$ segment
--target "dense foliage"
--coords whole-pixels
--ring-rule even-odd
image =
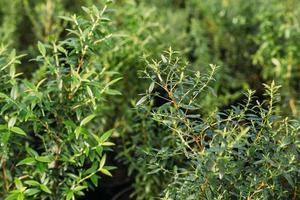
[[[300,3],[296,0],[208,0],[111,0],[0,0],[0,199],[69,199],[77,199],[95,191],[101,199],[225,199],[299,199],[300,195],[300,136],[299,94],[300,90],[300,58]],[[108,193],[102,188],[106,185],[118,185]],[[126,179],[120,174],[127,174]],[[108,198],[105,193],[111,194]]]
[[[253,102],[254,91],[249,90],[246,94],[245,102],[222,112],[213,112],[207,117],[202,117],[201,102],[217,67],[212,65],[210,75],[202,75],[199,71],[195,72],[188,70],[184,64],[170,51],[166,56],[162,55],[162,60],[149,63],[144,76],[151,81],[148,91],[136,104],[146,104],[138,108],[138,119],[148,126],[137,127],[138,132],[144,135],[137,138],[133,136],[132,140],[139,148],[138,152],[143,158],[142,162],[134,163],[138,169],[143,167],[143,176],[158,181],[149,185],[150,196],[163,187],[163,199],[233,199],[237,198],[248,199],[294,199],[299,183],[299,154],[296,143],[299,130],[299,122],[291,121],[286,118],[282,118],[275,114],[274,109],[278,99],[277,91],[280,87],[273,82],[269,85],[265,85],[266,100],[262,102]],[[159,106],[156,104],[157,98],[165,98],[165,103]],[[152,132],[153,125],[161,125],[159,131]],[[162,92],[156,92],[154,88],[160,88]],[[138,143],[144,143],[143,147]]]
[[[27,197],[31,199],[73,199],[75,195],[83,195],[82,190],[93,185],[86,180],[90,179],[95,186],[97,186],[99,177],[97,171],[110,176],[109,167],[105,167],[106,157],[105,150],[114,143],[106,141],[113,131],[107,131],[99,136],[99,132],[103,131],[102,119],[97,121],[97,128],[89,127],[88,123],[95,118],[103,117],[102,111],[105,104],[104,99],[107,95],[118,93],[110,89],[111,85],[119,79],[111,80],[111,72],[101,65],[94,55],[101,50],[94,45],[106,39],[106,32],[100,30],[99,26],[108,19],[104,17],[106,6],[101,12],[94,6],[92,10],[85,9],[89,17],[85,18],[75,16],[69,17],[64,17],[64,19],[71,22],[73,28],[69,30],[70,34],[65,40],[45,45],[39,42],[38,47],[40,54],[35,60],[40,63],[40,67],[33,80],[20,79],[20,74],[16,73],[15,66],[21,56],[16,56],[14,51],[6,55],[5,46],[2,50],[1,81],[2,85],[1,98],[1,164],[3,173],[1,181],[3,187],[2,196],[8,194],[7,199],[23,199]]]

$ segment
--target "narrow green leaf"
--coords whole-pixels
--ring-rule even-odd
[[[40,183],[34,180],[30,180],[23,182],[28,185],[35,186],[39,186],[40,184]]]
[[[99,167],[100,170],[103,169],[104,166],[106,161],[106,155],[105,153],[101,159]]]
[[[50,156],[39,156],[35,158],[37,161],[46,163],[50,163],[52,160]]]
[[[92,9],[95,15],[98,16],[99,16],[99,11],[97,7],[96,6],[92,6]]]
[[[16,200],[18,197],[18,193],[12,193],[6,197],[5,200]],[[14,191],[16,191],[15,189]]]
[[[86,86],[87,91],[90,97],[93,98],[94,98],[94,95],[90,87],[88,86]]]
[[[37,161],[33,158],[31,157],[27,157],[29,158],[26,158],[17,163],[17,166],[22,165],[32,165]]]
[[[51,194],[52,193],[49,188],[45,185],[44,184],[40,184],[40,186],[41,190],[42,190],[47,193]]]
[[[17,86],[13,86],[11,90],[11,91],[10,95],[13,100],[16,100],[18,96],[18,87]]]
[[[136,106],[138,106],[142,104],[147,100],[147,96],[143,96],[136,104]]]
[[[113,133],[113,129],[111,129],[105,132],[105,133],[101,135],[100,140],[101,143],[105,142],[112,134]]]
[[[99,156],[101,156],[103,151],[103,147],[101,146],[97,146],[96,148],[96,152],[97,152]]]
[[[36,188],[30,188],[26,190],[25,189],[25,194],[28,196],[32,196],[40,192],[40,190]]]
[[[88,175],[96,172],[98,168],[96,167],[98,167],[96,162],[93,163],[93,164],[89,169],[84,172],[85,175]]]
[[[293,187],[295,186],[294,182],[290,174],[286,173],[285,175],[284,173],[284,176],[290,185]]]
[[[19,178],[15,178],[14,181],[15,184],[17,189],[22,190],[23,186]]]
[[[75,131],[75,138],[78,139],[81,132],[82,126],[81,128],[80,126],[76,128]]]
[[[81,6],[82,10],[88,14],[90,13],[90,9],[86,7],[82,6],[82,8]]]
[[[152,82],[149,87],[148,91],[150,94],[153,90],[155,86],[155,82]]]
[[[162,58],[163,63],[167,63],[168,62],[165,56],[163,55],[161,55],[161,60]]]
[[[17,118],[18,117],[13,116],[15,117],[10,118],[8,122],[8,128],[10,128],[14,126],[16,122]]]
[[[27,135],[21,128],[17,127],[12,127],[10,130],[15,133],[19,134],[20,135],[26,136]]]
[[[72,21],[74,20],[70,17],[66,16],[60,16],[58,17],[66,21]]]
[[[99,177],[96,175],[92,175],[94,176],[90,176],[92,177],[90,178],[93,184],[97,187],[98,185],[98,181]]]
[[[39,40],[38,43],[38,48],[40,53],[44,56],[46,55],[46,50],[44,44],[42,44]]]
[[[23,193],[19,193],[17,199],[18,200],[24,200],[24,194]]]
[[[99,171],[108,176],[112,176],[112,175],[107,169],[103,168]]]
[[[6,99],[10,99],[6,94],[2,93],[0,93],[0,98]]]
[[[119,82],[117,81],[124,79],[121,77],[116,79],[115,79],[107,83],[106,86],[107,87],[114,84],[114,83]]]
[[[100,145],[105,146],[114,146],[115,144],[111,142],[104,142]]]
[[[81,121],[80,126],[83,126],[90,122],[92,119],[96,117],[96,116],[97,115],[93,114],[91,115],[90,115],[85,118]]]
[[[123,94],[119,91],[114,89],[107,89],[105,92],[105,94],[111,95],[112,96],[116,96],[121,95]]]
[[[74,188],[73,191],[78,192],[87,188],[87,186],[78,186]]]
[[[68,191],[66,198],[66,200],[71,200],[73,197],[73,191],[69,190],[71,191]]]

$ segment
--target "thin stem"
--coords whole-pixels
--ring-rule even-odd
[[[6,171],[6,162],[4,159],[1,164],[2,164],[2,173],[4,185],[3,186],[5,192],[7,192],[9,189],[9,185],[7,176]]]

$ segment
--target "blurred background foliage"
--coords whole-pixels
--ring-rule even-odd
[[[107,99],[112,104],[107,110],[107,127],[115,127],[118,131],[114,134],[118,149],[120,159],[129,165],[129,173],[135,175],[135,194],[140,193],[146,188],[145,196],[140,198],[147,198],[148,192],[158,192],[156,188],[162,181],[158,175],[155,179],[148,180],[149,176],[144,176],[136,150],[140,145],[147,147],[139,133],[145,131],[150,131],[158,132],[161,127],[148,121],[149,116],[136,112],[130,108],[135,104],[137,94],[144,92],[149,84],[138,78],[138,72],[145,67],[145,58],[158,57],[162,51],[171,47],[180,52],[182,59],[191,65],[194,70],[207,71],[211,62],[220,66],[215,77],[216,81],[211,87],[214,92],[208,93],[200,103],[202,115],[207,115],[212,108],[223,110],[244,100],[243,91],[250,88],[257,91],[257,99],[264,100],[262,83],[269,83],[273,80],[281,86],[281,93],[280,102],[277,107],[277,112],[287,116],[292,116],[299,119],[300,65],[300,0],[253,0],[249,1],[237,0],[115,0],[109,9],[111,19],[108,33],[113,33],[110,40],[103,45],[99,58],[105,67],[122,75],[123,79],[117,83],[118,89],[123,95],[118,98]],[[36,64],[26,61],[35,57],[39,53],[33,47],[38,41],[47,42],[56,41],[66,36],[66,30],[70,25],[61,19],[60,16],[83,12],[80,7],[94,5],[101,7],[104,1],[100,0],[0,0],[0,42],[16,49],[19,54],[26,53],[21,66],[17,70],[24,73],[26,77],[39,76]],[[154,141],[163,139],[155,136]]]

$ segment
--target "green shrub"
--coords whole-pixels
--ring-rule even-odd
[[[266,100],[253,102],[254,91],[248,90],[245,102],[221,112],[211,112],[207,117],[203,117],[203,110],[201,104],[203,96],[207,95],[210,83],[217,68],[211,64],[211,73],[207,75],[192,71],[176,57],[176,53],[169,51],[158,61],[148,62],[143,77],[150,81],[150,85],[145,95],[137,103],[138,107],[133,127],[134,134],[129,135],[126,152],[128,156],[128,161],[131,169],[138,173],[135,180],[136,195],[137,199],[149,199],[161,196],[165,199],[297,199],[299,192],[298,186],[299,182],[299,122],[275,115],[275,106],[279,99],[278,91],[280,87],[273,82],[269,85],[264,85]],[[142,193],[142,188],[146,188],[146,192]],[[156,104],[160,100],[164,101],[160,104]],[[209,108],[213,111],[217,109]]]
[[[113,73],[109,71],[98,62],[98,55],[101,50],[101,42],[107,39],[107,32],[105,28],[106,19],[106,6],[100,12],[96,7],[84,8],[87,17],[79,17],[75,15],[62,18],[71,23],[73,28],[68,30],[70,35],[64,40],[54,43],[46,44],[38,43],[39,56],[35,60],[40,64],[40,71],[34,80],[27,80],[22,78],[20,73],[16,73],[15,65],[19,63],[20,56],[16,56],[15,51],[9,52],[2,46],[0,67],[1,77],[1,91],[0,95],[1,115],[0,121],[1,141],[0,168],[2,172],[0,183],[1,187],[0,194],[8,199],[71,199],[84,194],[84,190],[97,186],[101,174],[112,176],[109,171],[113,168],[106,165],[106,153],[113,143],[107,141],[113,131],[111,129],[102,134],[105,118],[103,107],[107,105],[104,98],[116,92],[110,88],[119,79],[112,79]],[[97,122],[97,126],[90,126],[90,122]]]

